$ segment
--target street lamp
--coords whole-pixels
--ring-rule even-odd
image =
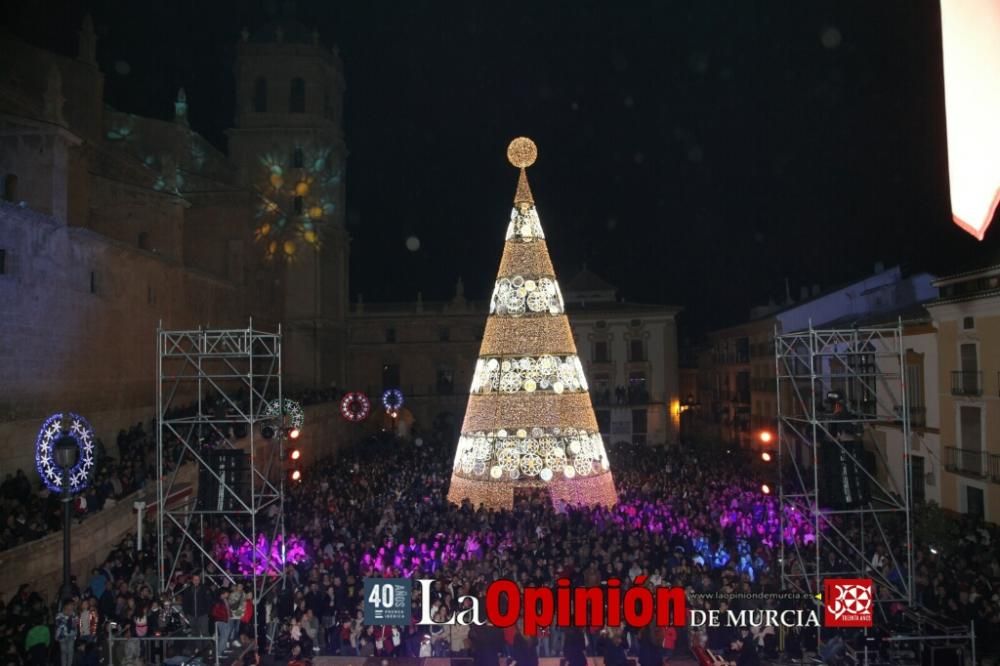
[[[41,426],[35,444],[35,464],[41,481],[51,494],[61,496],[64,504],[64,564],[63,599],[70,593],[70,533],[73,496],[85,490],[95,467],[95,438],[93,429],[86,419],[77,414],[69,413],[61,414],[57,413],[48,417]]]
[[[77,463],[79,456],[79,448],[75,439],[66,433],[57,439],[53,446],[53,457],[62,474],[63,530],[63,585],[60,597],[64,601],[71,596],[70,570],[70,555],[72,506],[73,496],[71,489],[70,473]]]

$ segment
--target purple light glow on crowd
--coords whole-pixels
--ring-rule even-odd
[[[713,543],[714,524],[700,524],[675,509],[669,502],[626,496],[613,508],[573,508],[570,512],[583,514],[599,530],[630,531],[680,535],[687,541],[686,553],[691,556],[693,562],[711,569],[722,569],[732,564],[739,572],[748,574],[752,580],[767,567],[768,552],[778,548],[781,525],[777,498],[751,490],[732,487],[718,492],[711,512],[715,525],[736,535],[738,562],[730,562],[734,555],[720,542]],[[454,534],[437,533],[432,541],[419,541],[412,537],[403,543],[388,541],[383,546],[362,555],[361,570],[376,572],[380,575],[410,577],[419,574],[430,574],[455,561],[480,559],[487,551],[503,552],[511,546],[510,535],[490,533]],[[807,545],[815,542],[814,525],[804,516],[792,508],[786,515],[784,538],[786,545]],[[423,498],[428,505],[432,499]],[[758,544],[756,550],[750,542]]]
[[[214,552],[217,561],[230,571],[245,575],[278,575],[287,565],[301,563],[308,559],[304,539],[294,535],[287,536],[283,545],[281,536],[277,535],[271,542],[264,533],[259,535],[256,544],[256,550],[246,543],[236,547],[230,541],[227,535],[223,533],[217,536]]]

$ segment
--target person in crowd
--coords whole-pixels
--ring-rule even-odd
[[[43,614],[38,614],[30,624],[24,640],[24,647],[27,663],[32,666],[48,666],[50,662],[49,658],[52,638],[52,634]]]
[[[564,631],[563,652],[563,658],[568,666],[586,666],[587,662],[585,640],[583,632],[579,629],[574,627]]]
[[[241,622],[246,610],[246,595],[244,591],[243,583],[237,582],[233,587],[229,594],[228,601],[230,612],[230,617],[228,635],[232,646],[237,647],[241,644],[239,640]]]
[[[311,643],[313,651],[318,653],[320,650],[319,636],[320,638],[320,626],[319,621],[312,609],[307,607],[302,616],[301,623],[302,630],[309,642]]]
[[[182,594],[182,609],[184,614],[192,623],[197,636],[209,636],[209,614],[212,604],[211,593],[203,586],[200,574],[195,574],[191,577],[190,582]]]
[[[79,617],[79,638],[86,642],[96,642],[98,635],[98,628],[100,625],[100,617],[97,607],[97,601],[92,597],[83,600]]]
[[[669,626],[664,628],[662,632],[663,636],[662,655],[665,662],[670,660],[673,657],[678,637],[677,629],[673,626]]]
[[[526,636],[519,626],[514,635],[512,644],[510,650],[512,661],[511,666],[538,666],[539,663],[536,640],[534,638]]]
[[[217,650],[219,654],[223,653],[228,645],[229,641],[230,621],[230,610],[228,601],[229,595],[229,590],[224,588],[219,591],[216,599],[211,608],[210,613],[211,618],[214,623],[217,641]]]
[[[240,632],[240,643],[241,651],[243,655],[240,662],[240,666],[258,666],[261,662],[259,650],[254,644],[252,635],[245,630]]]
[[[63,604],[61,612],[57,614],[55,621],[55,638],[59,646],[61,658],[61,666],[72,666],[75,655],[75,643],[78,635],[79,619],[76,613],[76,603],[70,599]]]
[[[732,647],[733,651],[737,653],[736,662],[736,666],[759,666],[760,662],[756,642],[750,632],[749,628],[744,627],[739,629],[739,637],[734,643]]]

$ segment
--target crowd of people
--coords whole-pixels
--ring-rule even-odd
[[[0,486],[0,520],[3,526],[0,536],[0,551],[33,541],[62,528],[62,499],[58,494],[34,489],[38,482],[28,477],[23,470],[18,469],[15,474],[7,474]],[[73,499],[73,516],[82,520],[88,515],[104,508],[108,500],[119,500],[141,488],[150,471],[142,460],[150,443],[139,425],[130,432],[135,446],[131,455],[116,459],[106,455],[103,442],[97,441],[97,460],[92,482],[88,489]]]
[[[773,498],[762,495],[740,468],[720,469],[691,455],[667,454],[644,447],[619,447],[611,452],[621,502],[614,508],[571,508],[560,514],[541,496],[523,498],[512,512],[449,506],[444,495],[450,470],[450,448],[427,436],[422,447],[391,442],[370,442],[364,449],[322,466],[291,491],[286,523],[311,544],[311,560],[289,570],[299,592],[289,601],[294,613],[286,629],[290,637],[306,618],[318,618],[322,632],[308,638],[308,646],[337,654],[398,656],[469,655],[485,644],[504,649],[504,640],[455,625],[444,629],[417,626],[365,627],[361,619],[361,581],[370,576],[433,578],[438,581],[433,602],[433,615],[446,619],[461,609],[457,600],[463,596],[483,597],[488,583],[505,577],[531,585],[551,586],[558,577],[567,576],[576,584],[597,585],[613,576],[628,582],[645,575],[652,585],[684,585],[692,594],[735,593],[777,588],[770,552],[778,529]],[[534,649],[539,656],[558,656],[579,637],[585,654],[596,654],[608,645],[639,651],[641,632],[620,634],[597,626],[577,637],[557,630],[543,633]],[[414,614],[420,616],[420,589],[413,598]],[[686,637],[674,635],[674,647]]]
[[[450,470],[451,447],[431,436],[422,447],[376,442],[318,468],[293,490],[288,506],[288,526],[310,544],[311,559],[289,571],[300,593],[285,605],[296,610],[286,632],[293,636],[309,609],[324,630],[305,643],[336,654],[416,656],[470,654],[478,640],[459,626],[432,630],[414,624],[392,628],[365,627],[360,618],[362,581],[369,575],[425,577],[443,581],[435,592],[434,613],[445,619],[459,610],[459,596],[483,596],[487,584],[502,577],[546,587],[565,574],[577,584],[596,585],[614,576],[628,582],[641,575],[653,584],[685,586],[690,600],[716,609],[725,595],[779,591],[779,542],[809,546],[815,538],[810,520],[787,514],[782,533],[776,497],[761,493],[760,479],[746,459],[737,455],[709,458],[695,453],[626,445],[610,447],[620,501],[616,507],[555,511],[544,497],[524,498],[512,512],[449,506],[444,495]],[[915,560],[916,594],[923,605],[953,622],[974,622],[980,637],[1000,630],[1000,551],[995,528],[978,525],[950,549],[918,541]],[[643,648],[642,633],[595,628],[582,637],[588,655],[622,646],[638,656]],[[716,628],[700,638],[721,654],[746,643],[733,629]],[[535,647],[538,656],[561,655],[569,636],[561,631],[544,632]],[[817,634],[809,629],[786,636],[785,649],[793,655],[816,646]],[[868,546],[871,565],[889,579],[902,558],[893,559],[881,548]],[[777,652],[774,632],[763,631],[749,641],[767,655]],[[655,650],[688,649],[694,638],[683,629]],[[901,605],[878,620],[886,630],[903,625]],[[732,601],[732,609],[771,607],[772,602]],[[902,532],[892,542],[906,544]],[[419,614],[419,589],[413,611]]]
[[[277,563],[287,581],[255,606],[251,588],[234,570],[235,583],[218,585],[222,578],[198,553],[184,550],[165,594],[161,596],[152,539],[139,552],[129,537],[76,590],[68,606],[54,609],[26,587],[0,611],[0,665],[35,663],[91,664],[106,649],[96,637],[115,632],[127,657],[154,648],[152,643],[125,639],[176,633],[206,637],[207,649],[236,651],[255,661],[257,652],[248,648],[255,629],[261,652],[296,664],[316,654],[393,657],[470,656],[486,666],[504,653],[523,666],[542,656],[561,656],[578,665],[585,656],[602,655],[610,666],[623,666],[628,656],[658,666],[664,657],[704,645],[744,666],[779,653],[774,631],[741,632],[724,626],[707,630],[598,627],[544,630],[533,638],[516,629],[418,625],[422,604],[420,587],[414,587],[411,622],[392,627],[364,625],[363,581],[370,576],[432,578],[432,617],[443,621],[464,608],[460,596],[484,597],[487,584],[502,577],[549,588],[562,576],[578,585],[597,586],[616,576],[626,588],[642,575],[651,584],[686,587],[689,607],[749,609],[808,602],[746,600],[740,594],[779,591],[779,545],[808,545],[815,539],[810,522],[789,515],[782,533],[775,496],[761,493],[759,477],[748,460],[737,455],[711,457],[688,451],[621,444],[609,447],[620,502],[614,508],[556,508],[540,493],[520,495],[513,510],[492,511],[445,500],[454,449],[449,437],[420,432],[420,437],[402,442],[387,435],[366,440],[335,458],[310,465],[302,482],[286,488],[285,527],[302,556]],[[940,543],[916,543],[914,572],[918,602],[926,609],[957,622],[974,623],[980,637],[1000,631],[1000,537],[992,525],[955,523],[954,538]],[[783,649],[791,657],[816,647],[817,633],[809,628],[786,634]],[[871,566],[890,576],[900,562],[879,547],[870,549]],[[124,461],[144,449],[141,427],[118,443]],[[906,621],[900,606],[878,620],[887,629]],[[132,466],[129,479],[149,479]],[[228,536],[220,525],[212,539]],[[169,548],[177,535],[167,534]],[[980,640],[980,653],[990,648]]]

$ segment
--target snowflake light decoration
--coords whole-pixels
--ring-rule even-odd
[[[36,440],[35,453],[36,468],[43,483],[53,493],[64,493],[63,471],[55,461],[55,445],[64,434],[74,441],[78,450],[77,462],[69,472],[69,492],[73,494],[79,493],[86,488],[95,465],[95,456],[94,433],[90,424],[81,416],[71,413],[65,414],[53,414],[44,422]]]
[[[349,422],[356,423],[363,421],[369,416],[371,408],[370,400],[363,392],[349,392],[341,399],[340,408],[342,417]]]
[[[284,413],[289,423],[293,428],[300,429],[304,426],[304,410],[299,402],[286,398],[283,402],[284,404]],[[274,400],[268,406],[264,416],[271,418],[278,418],[281,414],[281,404],[278,400]]]
[[[266,154],[259,159],[262,168],[261,177],[256,187],[259,196],[254,234],[256,240],[265,246],[265,260],[294,261],[302,247],[320,248],[322,241],[321,232],[324,222],[329,222],[336,210],[336,192],[341,180],[341,173],[330,168],[332,150],[321,148],[309,149],[297,146],[290,160],[283,160],[273,154]]]
[[[556,280],[544,277],[537,279],[526,278],[520,275],[516,275],[510,278],[505,277],[497,280],[491,300],[490,314],[506,314],[518,316],[528,313],[562,314],[564,310],[563,298]]]
[[[497,391],[505,393],[528,392],[549,392],[560,394],[564,392],[580,392],[587,391],[588,387],[580,360],[576,355],[564,356],[543,355],[539,357],[505,358],[480,358],[477,363],[470,392],[482,394]]]
[[[488,473],[494,479],[515,470],[523,477],[536,477],[546,482],[558,477],[571,478],[591,475],[598,467],[604,471],[609,470],[609,463],[601,435],[597,432],[571,428],[548,428],[534,427],[530,429],[521,428],[511,432],[504,430],[471,432],[460,436],[455,463],[455,470],[468,468],[480,477]]]
[[[387,412],[393,413],[397,413],[404,403],[404,397],[402,391],[397,388],[391,388],[385,390],[382,395],[382,403]]]

